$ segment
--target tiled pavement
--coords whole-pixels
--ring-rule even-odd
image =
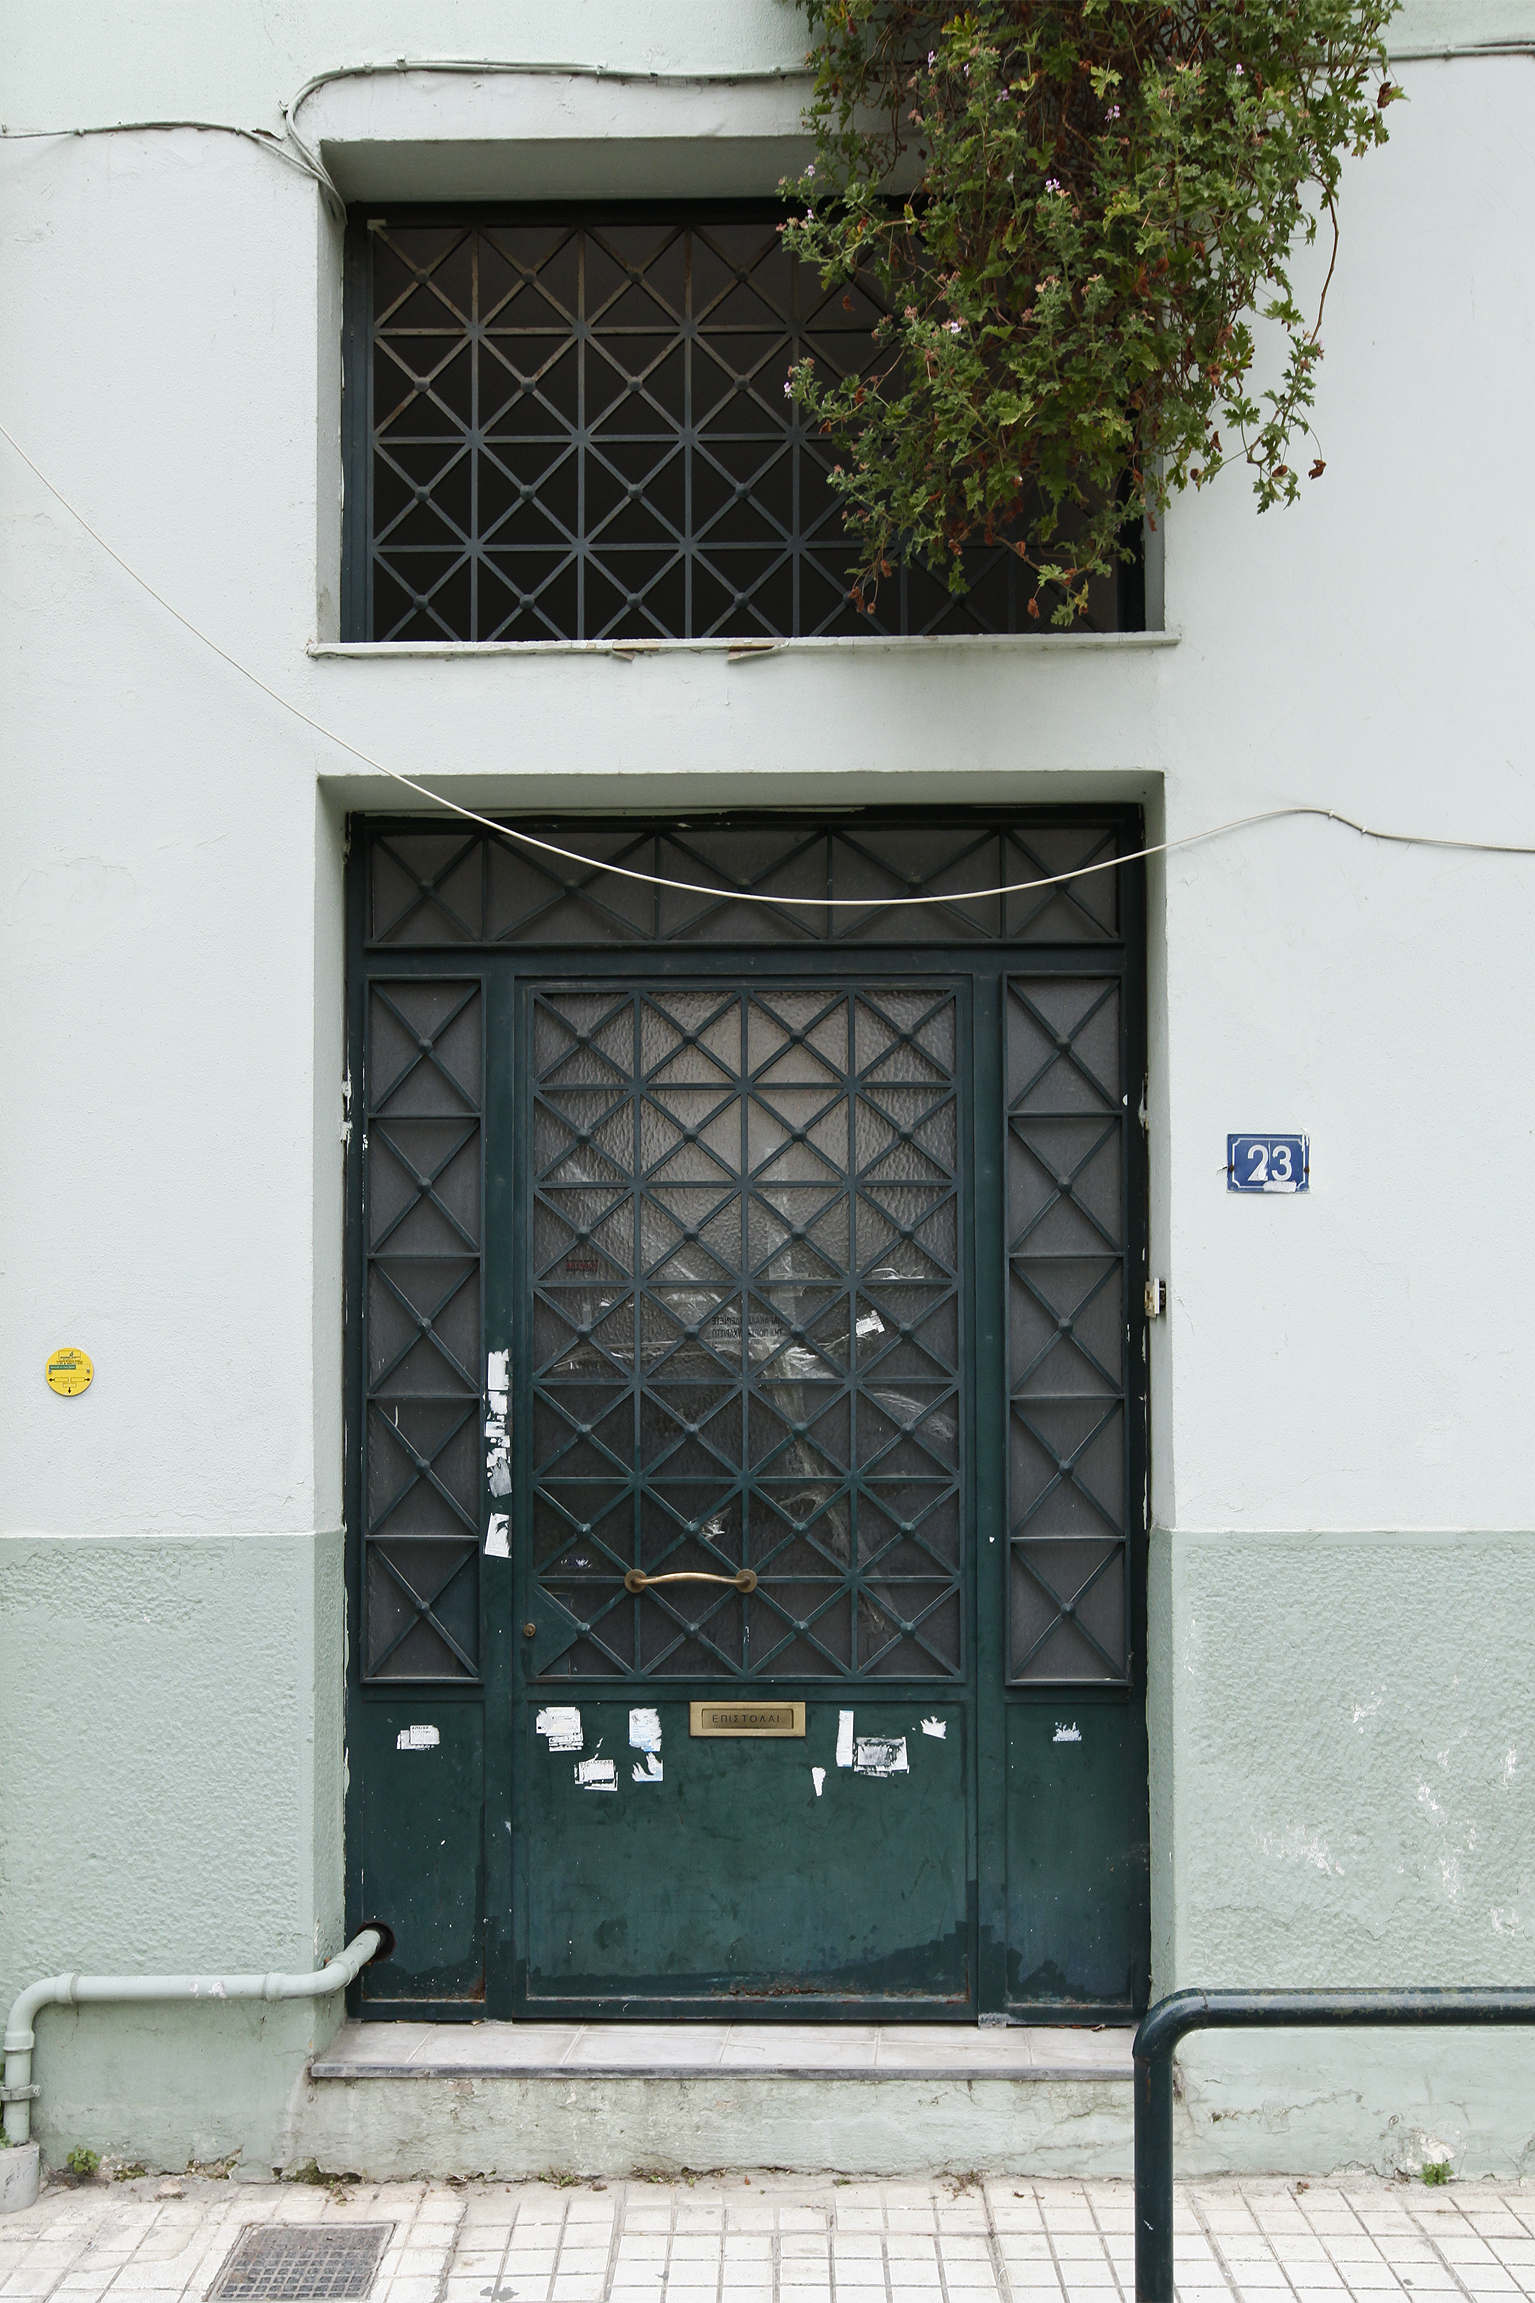
[[[1133,2294],[1132,2206],[1127,2182],[1009,2179],[986,2182],[882,2183],[765,2175],[684,2181],[504,2185],[496,2182],[254,2186],[184,2177],[49,2187],[34,2207],[0,2220],[0,2303],[201,2303],[244,2225],[257,2222],[390,2222],[394,2227],[370,2303],[1117,2303]],[[1176,2249],[1179,2291],[1193,2303],[1338,2303],[1406,2294],[1465,2299],[1535,2296],[1535,2186],[1459,2183],[1443,2187],[1363,2178],[1336,2182],[1227,2179],[1179,2186]]]

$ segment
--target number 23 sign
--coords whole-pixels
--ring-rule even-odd
[[[1304,1134],[1262,1136],[1242,1134],[1227,1134],[1227,1191],[1242,1193],[1292,1194],[1309,1190],[1309,1137]]]

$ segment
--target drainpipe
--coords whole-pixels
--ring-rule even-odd
[[[370,1922],[322,1970],[301,1974],[248,1974],[225,1976],[92,1976],[66,1974],[39,1981],[21,1991],[12,2004],[4,2035],[4,2086],[0,2088],[6,2143],[19,2146],[29,2141],[31,2104],[40,2091],[31,2080],[34,2017],[47,2004],[254,2000],[281,2001],[326,1997],[350,1985],[363,1967],[375,1959],[388,1957],[394,1946],[394,1935],[382,1922]]]

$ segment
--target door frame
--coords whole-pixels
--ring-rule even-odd
[[[973,2003],[958,2017],[922,2002],[907,2019],[974,2021],[977,2015],[1036,2024],[1130,2021],[1149,1991],[1149,1901],[1129,2002],[1009,2000],[1006,1824],[1008,1715],[1019,1706],[1129,1709],[1145,1746],[1149,1429],[1143,1286],[1149,1268],[1146,1133],[1136,1114],[1146,1075],[1146,949],[1144,867],[1120,863],[1120,934],[1111,944],[801,945],[782,950],[740,946],[496,947],[450,940],[401,948],[368,943],[365,833],[377,827],[441,830],[443,819],[358,819],[348,828],[347,967],[348,1077],[361,1085],[370,978],[478,980],[484,1020],[481,1367],[488,1338],[512,1336],[494,1313],[515,1310],[522,1268],[523,1159],[528,1113],[514,1018],[529,981],[681,979],[734,973],[836,982],[867,974],[959,982],[970,1017],[969,1076],[961,1096],[972,1214],[967,1250],[970,1587],[965,1595],[967,1670],[964,1682],[879,1682],[922,1699],[974,1704],[974,1780],[969,1805]],[[1007,1623],[1005,1187],[1006,1096],[1001,1042],[1006,978],[1087,973],[1116,974],[1122,985],[1124,1083],[1130,1122],[1124,1134],[1127,1557],[1131,1672],[1126,1685],[1009,1686],[1005,1680]],[[364,1677],[362,1581],[365,1243],[361,1127],[355,1123],[347,1154],[345,1450],[348,1751],[362,1710],[377,1703],[484,1706],[484,1959],[480,1992],[468,1999],[347,1998],[351,2013],[425,2021],[557,2015],[549,2000],[529,2001],[525,1987],[526,1803],[521,1799],[512,1706],[538,1701],[520,1672],[513,1564],[480,1559],[480,1680],[431,1684],[428,1699],[406,1682],[371,1683]],[[347,1768],[347,1931],[373,1916],[360,1866],[365,1789],[360,1766]],[[1145,843],[1140,810],[1126,807],[1021,808],[999,811],[1027,826],[1088,819],[1120,827],[1131,850]],[[816,2003],[813,2021],[901,2021],[904,2012],[887,2001]],[[568,2009],[568,2019],[658,2016],[660,2007],[629,1996]],[[744,2002],[738,2013],[755,2021],[806,2021],[805,2002]],[[513,1111],[516,1154],[500,1163],[488,1153],[491,1114]],[[874,1682],[773,1682],[774,1696],[828,1700],[839,1689]],[[994,1525],[1000,1556],[992,1606],[981,1606],[985,1528]],[[995,1254],[978,1253],[986,1208],[997,1210]],[[718,1684],[677,1680],[667,1694],[714,1692]],[[917,820],[958,810],[887,811]],[[582,1682],[615,1691],[656,1682]]]

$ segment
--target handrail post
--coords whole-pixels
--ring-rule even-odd
[[[1135,2211],[1135,2262],[1137,2303],[1175,2303],[1173,2214],[1173,2039],[1165,2045],[1135,2056],[1134,2189]]]

